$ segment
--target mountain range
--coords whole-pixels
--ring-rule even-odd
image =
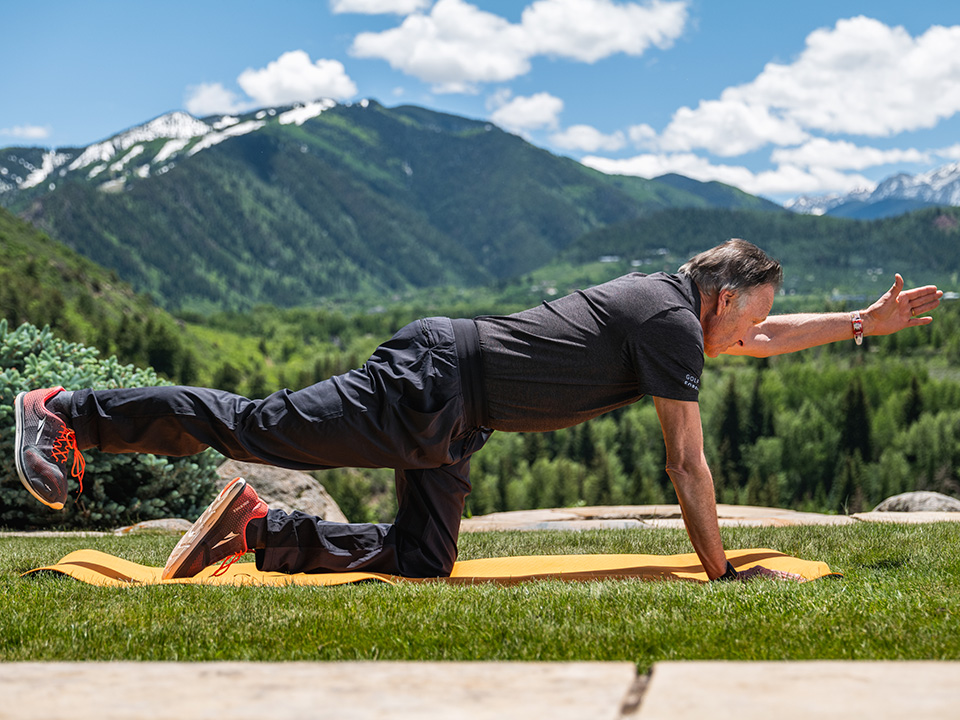
[[[247,308],[259,302],[291,307],[367,291],[387,296],[403,289],[444,285],[480,285],[517,277],[546,263],[585,233],[669,208],[731,208],[784,212],[779,206],[724,185],[671,176],[654,180],[603,175],[568,158],[555,156],[487,123],[410,106],[391,108],[366,100],[348,105],[328,101],[259,110],[243,115],[197,118],[182,112],[171,113],[84,148],[7,148],[0,151],[0,204],[172,309]]]
[[[872,190],[861,189],[845,194],[834,194],[819,196],[801,196],[785,204],[786,208],[801,214],[826,215],[857,219],[875,219],[894,216],[932,206],[960,206],[960,161],[917,175],[902,173],[887,178]]]

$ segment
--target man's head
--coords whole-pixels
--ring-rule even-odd
[[[679,271],[691,276],[701,292],[701,322],[704,332],[704,352],[710,357],[715,357],[743,340],[752,327],[763,321],[770,311],[775,293],[782,283],[782,270],[781,265],[751,243],[737,238],[699,254],[682,266]]]
[[[775,290],[779,289],[783,280],[782,268],[779,262],[769,257],[759,248],[751,243],[741,239],[733,239],[701,253],[692,258],[680,268],[680,272],[690,276],[705,295],[715,296],[722,290],[738,291],[751,289],[763,285],[770,285]]]

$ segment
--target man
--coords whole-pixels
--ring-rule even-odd
[[[783,274],[780,265],[747,241],[733,240],[693,257],[677,274],[632,274],[510,316],[457,320],[430,318],[411,323],[378,348],[364,366],[296,392],[284,390],[258,401],[211,389],[172,387],[66,392],[58,388],[23,393],[16,398],[16,459],[22,482],[39,501],[60,509],[67,495],[67,473],[83,477],[82,450],[93,446],[107,452],[144,452],[182,457],[211,446],[230,458],[308,470],[346,466],[395,468],[399,511],[392,524],[343,524],[268,508],[241,478],[228,485],[178,544],[164,568],[164,577],[188,577],[219,561],[222,568],[252,548],[260,570],[290,572],[370,571],[417,577],[448,576],[456,558],[459,524],[469,487],[469,462],[493,431],[546,431],[572,425],[652,395],[665,440],[668,473],[675,487],[691,542],[710,579],[734,579],[738,575],[726,560],[719,532],[712,478],[704,454],[698,395],[704,354],[775,355],[840,340],[887,334],[933,321],[921,315],[937,307],[942,293],[932,286],[905,291],[899,274],[889,292],[863,312],[768,316]],[[740,579],[765,573],[759,568]]]

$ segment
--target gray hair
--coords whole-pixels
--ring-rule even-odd
[[[783,271],[779,262],[771,258],[758,247],[747,241],[735,238],[704,252],[700,253],[681,266],[679,270],[693,279],[701,291],[709,295],[715,295],[722,290],[748,290],[768,283],[778,290],[783,281]]]

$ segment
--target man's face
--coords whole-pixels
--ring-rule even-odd
[[[735,291],[721,290],[718,296],[712,300],[714,304],[705,315],[703,320],[704,340],[704,351],[707,356],[713,358],[721,354],[730,347],[741,342],[748,331],[767,317],[772,307],[775,292],[772,285],[763,285],[751,289]]]

